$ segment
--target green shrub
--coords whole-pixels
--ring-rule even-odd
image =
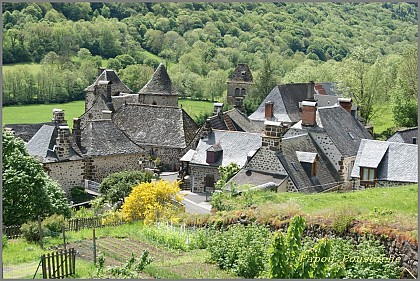
[[[263,270],[267,260],[266,249],[268,247],[270,235],[270,231],[266,227],[254,225],[246,226],[236,224],[229,227],[229,229],[225,231],[215,231],[208,242],[208,249],[211,255],[210,259],[216,263],[221,269],[226,269],[230,270],[239,276],[247,278],[254,278],[259,276]]]
[[[72,200],[74,204],[85,202],[92,200],[94,197],[86,192],[84,188],[84,187],[79,186],[75,186],[70,190],[71,198],[71,202]]]
[[[64,216],[55,214],[55,215],[50,216],[43,220],[41,225],[47,229],[48,229],[48,234],[52,236],[59,236],[59,235],[62,231],[62,226],[66,225],[65,224],[65,221]],[[46,236],[47,236],[47,234],[43,235]]]
[[[103,197],[111,203],[115,203],[119,201],[124,201],[124,198],[130,195],[133,186],[143,182],[150,182],[152,175],[148,173],[140,171],[124,171],[111,174],[103,180],[100,186],[99,185],[99,190]]]
[[[345,266],[345,273],[341,278],[352,279],[396,279],[400,277],[398,266],[398,262],[395,260],[391,260],[386,256],[384,246],[380,244],[380,242],[376,240],[368,240],[364,238],[356,245],[349,240],[345,240],[340,238],[331,239],[332,245],[332,254],[336,261],[343,261]]]
[[[38,222],[36,221],[31,221],[22,225],[20,230],[21,230],[23,237],[29,242],[35,242],[40,241],[40,235],[39,231]],[[43,234],[46,233],[48,233],[48,229],[47,229],[44,227],[42,227],[42,230]]]
[[[305,219],[300,216],[295,216],[292,220],[285,235],[283,232],[276,232],[274,236],[270,247],[268,251],[269,259],[269,265],[268,274],[270,278],[282,279],[299,278],[314,278],[318,279],[327,278],[336,278],[342,275],[344,270],[342,263],[335,263],[331,251],[331,242],[327,239],[320,239],[317,243],[310,247],[304,247],[302,241],[302,236],[305,225]]]

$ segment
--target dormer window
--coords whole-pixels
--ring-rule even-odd
[[[375,185],[376,178],[376,174],[377,172],[375,168],[364,167],[360,167],[360,184],[363,185]]]
[[[308,152],[296,151],[296,155],[304,170],[309,177],[313,177],[317,175],[317,163],[319,160],[318,154],[316,153]]]
[[[206,150],[206,163],[210,164],[214,164],[215,163],[220,159],[223,154],[223,151],[220,145],[221,144],[217,144],[213,145]]]

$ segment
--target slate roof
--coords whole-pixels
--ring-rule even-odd
[[[338,149],[344,156],[353,156],[357,154],[358,149],[361,139],[372,139],[372,137],[362,124],[344,109],[341,106],[337,105],[332,107],[328,107],[318,108],[319,117],[323,128],[327,133]]]
[[[338,89],[338,86],[336,82],[325,82],[321,83],[316,83],[315,86],[315,93],[321,95],[337,96],[338,97],[343,96],[343,92]]]
[[[247,116],[238,109],[234,108],[234,109],[212,116],[208,118],[209,122],[212,129],[223,130],[241,131],[250,132],[254,132],[256,133],[262,131],[259,127],[250,121]],[[229,128],[227,124],[228,119],[233,124],[234,128]]]
[[[307,98],[308,87],[308,83],[301,83],[297,84],[293,84],[279,85],[273,88],[271,92],[267,96],[254,113],[252,113],[249,117],[250,120],[261,121],[265,121],[265,103],[269,101],[274,102],[273,109],[273,114],[274,116],[272,121],[287,122],[292,122],[294,123],[300,121],[301,115],[299,109],[299,102],[301,102]]]
[[[198,127],[183,109],[176,107],[139,104],[128,104],[122,106],[113,114],[112,119],[116,126],[121,130],[133,141],[139,145],[152,145],[179,148],[185,148],[191,142]]]
[[[124,132],[118,129],[116,125],[110,120],[93,120],[88,122],[86,128],[82,132],[82,152],[89,156],[102,156],[122,154],[131,154],[144,152],[145,150],[133,142],[130,138],[126,136]]]
[[[239,171],[236,175],[231,178],[226,186],[229,187],[231,182],[237,185],[247,185],[256,186],[271,182],[276,183],[274,184],[280,185],[283,181],[287,179],[287,175],[284,175],[252,170],[244,168]]]
[[[130,93],[134,92],[126,86],[120,79],[114,70],[110,69],[105,69],[97,78],[94,83],[87,87],[84,91],[94,91],[96,85],[99,85],[99,81],[108,81],[112,82],[112,87],[111,85],[112,92],[112,96],[116,95],[120,92]]]
[[[43,125],[54,125],[54,122],[44,122],[46,123],[28,124],[7,124],[3,127],[10,128],[14,131],[14,136],[17,137],[21,138],[24,142],[28,142],[38,131]]]
[[[261,145],[261,138],[260,134],[243,132],[234,131],[212,130],[207,139],[202,139],[200,140],[195,153],[190,163],[208,166],[220,166],[218,165],[226,166],[233,162],[237,164],[241,167],[244,166],[247,159],[247,156],[250,151],[258,149]],[[206,153],[207,149],[217,143],[223,148],[223,155],[213,164],[206,163],[207,154]]]
[[[307,133],[300,135],[282,139],[282,152],[280,155],[281,162],[287,171],[292,180],[295,184],[299,191],[306,192],[317,192],[325,190],[334,186],[335,183],[340,181],[340,177],[338,173],[321,150],[318,150],[314,142]],[[320,157],[317,163],[317,175],[312,177],[306,173],[298,157],[297,151],[303,152],[313,156],[316,154]]]
[[[53,150],[56,143],[56,139],[58,134],[58,130],[55,126],[47,125],[43,125],[33,137],[29,141],[26,145],[29,154],[33,156],[42,163],[46,163],[57,162],[59,161],[56,154]],[[69,151],[69,160],[82,160],[81,154],[77,147],[71,144]]]
[[[233,72],[229,78],[230,78],[230,81],[243,82],[253,82],[253,77],[251,72],[247,64],[241,63],[239,64],[238,64],[236,68]]]
[[[373,140],[369,140],[363,139],[360,144],[351,176],[355,178],[360,178],[360,167],[366,167],[363,165],[367,165],[377,169],[377,179],[380,180],[389,181],[417,183],[418,181],[418,145],[395,142],[388,142]]]
[[[365,129],[363,125],[349,113],[339,105],[336,105],[328,107],[318,107],[316,119],[317,124],[313,127],[307,126],[302,126],[301,120],[290,128],[302,130],[309,132],[325,132],[330,138],[342,155],[346,157],[351,156],[355,156],[357,153],[361,139],[373,139],[369,132]]]
[[[410,144],[412,144],[413,138],[416,137],[417,139],[418,135],[418,127],[412,127],[414,128],[409,128],[397,130],[392,136],[387,139],[387,141],[392,142],[402,142]]]
[[[225,112],[224,114],[228,115],[234,123],[237,128],[242,131],[248,132],[257,133],[261,132],[261,130],[258,126],[251,122],[247,116],[242,112],[235,108],[233,109]]]
[[[153,74],[152,77],[146,84],[139,92],[139,94],[147,94],[168,95],[178,95],[178,92],[172,87],[172,83],[170,78],[166,70],[165,66],[161,63]]]

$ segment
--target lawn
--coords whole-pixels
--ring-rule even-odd
[[[71,126],[72,122],[72,119],[78,117],[84,113],[84,101],[74,101],[69,103],[57,104],[24,105],[18,106],[8,106],[2,108],[2,124],[26,124],[47,122],[51,121],[52,115],[52,110],[55,108],[59,108],[64,110],[66,119]],[[213,103],[208,101],[198,101],[187,99],[179,99],[179,105],[193,118],[194,118],[201,114],[213,112]]]
[[[385,131],[389,128],[395,127],[396,126],[393,119],[392,105],[391,103],[387,103],[378,107],[378,113],[371,121],[374,127],[374,132],[378,134],[379,134]]]
[[[305,214],[315,214],[329,211],[344,209],[351,209],[365,214],[380,210],[390,210],[395,214],[411,216],[417,215],[418,211],[418,188],[416,184],[407,186],[384,188],[373,188],[361,191],[341,192],[317,193],[312,194],[294,193],[254,192],[251,199],[255,205],[261,205],[269,203],[280,204],[287,203],[297,205]],[[239,197],[233,197],[228,201],[237,209],[247,201],[246,196]]]
[[[52,110],[55,108],[59,108],[64,110],[66,119],[70,126],[72,123],[72,119],[80,116],[84,111],[84,101],[74,101],[69,103],[57,104],[44,104],[13,106],[2,107],[2,124],[30,124],[35,123],[50,122],[52,118]]]

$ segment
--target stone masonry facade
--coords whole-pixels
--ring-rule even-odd
[[[220,178],[220,174],[217,167],[206,166],[192,165],[191,166],[191,173],[192,177],[191,179],[191,183],[194,188],[193,192],[201,193],[206,191],[205,188],[205,180],[204,180],[207,176],[212,175],[214,178],[214,183],[216,183]]]

